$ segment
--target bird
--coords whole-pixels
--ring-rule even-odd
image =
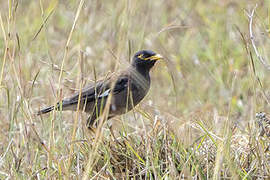
[[[151,50],[140,50],[134,54],[130,65],[128,65],[127,69],[121,72],[117,75],[106,78],[93,84],[91,84],[85,87],[79,92],[75,93],[69,97],[65,98],[54,105],[46,107],[38,111],[36,115],[40,115],[48,113],[54,110],[59,110],[65,111],[67,110],[76,111],[79,104],[79,110],[80,110],[90,114],[86,124],[88,128],[91,128],[98,118],[101,116],[110,95],[111,94],[109,105],[109,110],[107,119],[110,119],[116,116],[124,114],[133,109],[136,105],[140,103],[147,94],[150,88],[151,80],[150,75],[150,71],[157,61],[164,58],[160,54],[156,53]]]

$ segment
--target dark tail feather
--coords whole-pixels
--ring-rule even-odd
[[[42,109],[36,113],[38,114],[37,115],[45,114],[53,110],[54,108],[54,106],[49,106],[51,107],[47,107],[43,109]]]

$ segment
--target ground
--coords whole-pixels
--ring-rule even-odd
[[[238,0],[198,0],[136,1],[126,0],[58,1],[2,0],[0,8],[0,87],[0,179],[135,179],[268,179],[270,174],[269,125],[270,90],[269,31],[269,13],[270,1]],[[151,73],[152,83],[150,91],[145,99],[132,112],[115,118],[108,122],[105,116],[101,118],[105,123],[98,126],[94,132],[90,131],[85,127],[87,114],[79,112],[55,112],[41,116],[34,115],[41,107],[53,104],[84,86],[102,78],[109,74],[126,68],[135,52],[142,49],[151,49],[165,57],[164,61],[158,62]]]

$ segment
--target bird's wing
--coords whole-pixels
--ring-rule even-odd
[[[115,83],[113,80],[107,85],[106,86],[103,90],[103,88],[101,88],[101,91],[97,94],[95,98],[99,99],[106,98],[107,98],[112,91],[113,95],[116,94],[117,94],[124,90],[128,87],[128,77],[126,75],[122,75],[121,77],[120,75]]]
[[[107,89],[106,86],[108,86],[108,81],[106,80],[104,81],[97,82],[94,84],[92,84],[82,89],[81,94],[81,102],[85,102],[85,100],[90,101],[91,101],[95,100],[96,96],[106,89]],[[77,104],[79,99],[80,93],[79,91],[72,96],[68,98],[64,99],[62,103],[63,107],[71,105]]]
[[[107,98],[112,91],[114,95],[124,90],[128,85],[128,78],[126,75],[122,75],[121,77],[120,75],[114,85],[114,79],[109,79],[102,81],[98,82],[94,85],[89,86],[83,89],[81,93],[81,102],[89,101],[88,102],[94,101],[97,99]],[[79,96],[79,92],[78,92],[69,98],[63,100],[62,105],[63,107],[76,104],[78,103]],[[113,92],[112,90],[112,86],[114,86],[113,88]]]
[[[113,94],[117,94],[126,89],[127,89],[128,85],[128,83],[129,79],[127,75],[121,75],[123,76],[119,76],[119,77],[115,83],[114,86],[113,90]]]

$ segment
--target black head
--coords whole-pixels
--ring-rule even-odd
[[[153,67],[157,60],[162,59],[162,56],[150,50],[142,50],[135,53],[135,54],[132,61],[132,66],[136,67],[137,68],[146,68],[144,69],[149,70]]]

